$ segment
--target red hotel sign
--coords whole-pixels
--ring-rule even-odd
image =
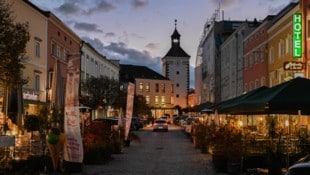
[[[287,61],[289,62],[284,62],[284,70],[301,70],[305,69],[305,63],[293,61]]]

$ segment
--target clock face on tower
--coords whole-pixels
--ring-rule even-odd
[[[178,43],[179,41],[179,40],[175,38],[174,40],[173,38],[173,43]]]

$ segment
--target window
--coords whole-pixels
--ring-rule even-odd
[[[176,97],[179,98],[179,94],[176,94]]]
[[[265,77],[262,77],[261,80],[261,86],[266,86],[266,82],[265,84],[266,80]]]
[[[257,64],[259,59],[259,53],[255,53],[255,64]]]
[[[176,71],[176,74],[179,75],[179,71]]]
[[[52,55],[56,56],[57,54],[57,48],[55,43],[52,43],[52,49],[51,47],[52,51]]]
[[[155,96],[155,104],[158,105],[159,103],[159,97],[157,96]]]
[[[139,83],[139,91],[142,92],[143,92],[143,83]]]
[[[159,92],[159,84],[157,82],[155,85],[155,92]]]
[[[307,30],[308,33],[307,35],[309,39],[310,37],[310,20],[308,19],[307,23],[308,23],[307,27],[308,31]]]
[[[161,96],[161,104],[164,105],[165,105],[165,96]]]
[[[246,70],[248,66],[248,57],[244,57],[244,66]]]
[[[40,57],[40,42],[39,41],[35,41],[35,55],[36,57]]]
[[[56,46],[56,50],[57,48],[56,52],[56,56],[59,58],[61,57],[61,50],[60,46]]]
[[[272,46],[269,51],[269,64],[275,63],[274,62],[274,49]]]
[[[40,90],[40,75],[36,74],[35,77],[35,82],[34,89],[36,90]]]
[[[284,57],[284,43],[282,39],[281,39],[278,45],[279,49],[278,51],[279,53],[278,52],[279,56],[279,60],[283,55]]]
[[[259,87],[259,80],[257,79],[256,78],[254,87],[255,89]]]
[[[48,87],[51,88],[52,86],[53,72],[54,71],[50,71],[48,74]]]
[[[162,93],[165,93],[165,84],[160,84],[160,88]]]
[[[149,83],[145,83],[145,90],[146,92],[150,92],[150,84]]]
[[[176,86],[179,87],[179,83],[177,83]]]
[[[147,95],[145,98],[146,100],[146,104],[150,104],[150,96]]]

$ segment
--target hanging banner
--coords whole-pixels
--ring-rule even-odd
[[[125,140],[128,140],[128,136],[131,124],[133,109],[134,93],[135,89],[135,85],[132,83],[128,83],[127,97],[126,110],[126,117],[125,134]]]
[[[80,126],[79,103],[79,91],[80,71],[73,65],[72,60],[69,60],[68,67],[66,84],[65,103],[64,129],[65,133],[67,137],[66,141],[64,144],[64,160],[69,162],[73,162],[82,163],[83,159],[83,148],[81,132]]]

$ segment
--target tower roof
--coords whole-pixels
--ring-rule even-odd
[[[189,55],[179,46],[174,46],[172,47],[171,47],[167,54],[164,56],[179,57],[190,57],[190,55]]]
[[[161,80],[170,80],[153,70],[145,66],[134,65],[120,64],[120,78],[121,80],[126,82],[129,81],[133,82],[136,78],[144,79]]]
[[[173,21],[175,22],[175,28],[173,34],[171,36],[171,41],[172,45],[171,48],[165,56],[178,57],[191,57],[181,48],[180,43],[180,39],[181,35],[179,33],[177,29],[177,20]]]

